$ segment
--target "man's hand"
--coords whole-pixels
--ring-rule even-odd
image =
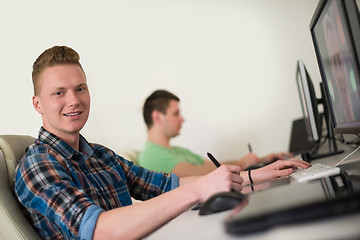
[[[271,163],[277,160],[282,160],[293,157],[293,154],[289,152],[280,152],[276,153],[271,153],[259,159],[259,162],[264,163],[266,164]]]
[[[215,193],[234,190],[235,191],[241,191],[242,189],[243,178],[240,175],[240,167],[233,165],[223,165],[206,175],[200,177],[195,180],[191,186],[200,199],[200,201],[204,201]]]
[[[261,168],[252,171],[251,174],[252,178],[254,182],[258,182],[275,179],[281,177],[285,176],[289,176],[293,171],[293,170],[298,168],[299,167],[303,168],[307,168],[311,166],[311,164],[302,160],[298,159],[292,159],[290,160],[279,160],[273,163]]]

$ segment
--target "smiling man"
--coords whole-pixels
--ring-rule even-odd
[[[85,124],[89,116],[90,104],[90,97],[84,72],[81,67],[82,66],[66,64],[67,65],[56,65],[45,69],[40,74],[35,89],[41,89],[41,91],[38,90],[33,97],[33,107],[42,115],[43,123],[43,127],[63,140],[69,143],[72,148],[79,150],[79,132]],[[66,78],[66,82],[62,80]]]
[[[90,109],[90,96],[85,74],[79,60],[79,54],[69,47],[56,46],[43,52],[34,63],[32,76],[34,88],[33,105],[36,111],[41,114],[43,125],[34,144],[30,145],[16,170],[15,193],[26,211],[33,226],[43,239],[138,239],[145,236],[197,203],[204,201],[210,196],[218,192],[234,190],[241,191],[242,181],[238,166],[224,166],[203,177],[183,178],[179,179],[176,175],[155,172],[136,166],[102,145],[87,142],[80,132],[87,121]],[[131,197],[147,201],[132,205]]]

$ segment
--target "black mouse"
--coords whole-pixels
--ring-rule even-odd
[[[200,208],[199,215],[206,215],[223,211],[231,209],[235,207],[240,203],[246,198],[246,195],[238,192],[232,191],[230,192],[222,192],[212,195],[209,199],[208,198]]]

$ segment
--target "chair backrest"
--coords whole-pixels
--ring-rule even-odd
[[[0,135],[0,148],[4,154],[9,182],[11,188],[15,187],[14,186],[14,178],[16,165],[23,156],[27,147],[34,142],[35,139],[33,137],[25,135]]]
[[[131,161],[134,162],[135,165],[139,166],[139,164],[138,160],[140,152],[139,150],[130,149],[126,150],[120,155],[126,159]]]
[[[31,239],[29,240],[41,239],[26,218],[21,209],[18,201],[14,193],[14,177],[16,164],[17,164],[24,154],[27,147],[34,142],[34,138],[30,136],[18,135],[0,135],[0,239],[23,240]]]

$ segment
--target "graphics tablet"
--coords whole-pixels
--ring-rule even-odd
[[[295,183],[266,190],[252,193],[249,197],[247,204],[238,206],[225,221],[225,227],[227,232],[233,234],[244,234],[267,230],[272,227],[284,224],[298,223],[333,217],[360,211],[360,196],[359,192],[355,193],[351,190],[345,180],[332,178],[327,177],[313,182],[305,183]]]

